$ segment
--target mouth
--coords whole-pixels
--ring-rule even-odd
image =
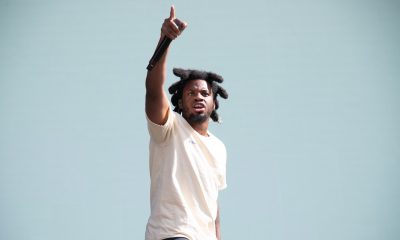
[[[194,106],[193,107],[194,111],[200,113],[205,111],[205,104],[201,103],[196,103],[192,105]]]

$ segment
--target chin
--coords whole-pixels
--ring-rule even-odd
[[[188,118],[189,122],[198,123],[202,123],[208,120],[210,116],[204,113],[200,113],[202,114],[190,114]]]

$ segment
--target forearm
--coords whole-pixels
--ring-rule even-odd
[[[167,112],[169,105],[168,100],[166,94],[164,90],[164,84],[166,80],[167,70],[167,55],[168,49],[167,49],[157,63],[152,69],[147,72],[146,81],[146,98],[145,107],[146,113],[150,120],[157,124],[161,125],[165,123],[167,118]],[[162,34],[159,43],[163,37]]]
[[[153,68],[152,70],[147,71],[146,82],[146,86],[147,94],[151,94],[162,88],[166,80],[167,68],[167,61],[168,49],[167,49],[157,63]],[[159,45],[163,37],[163,35],[162,34],[158,43]]]
[[[145,87],[146,85],[146,97],[145,110],[148,117],[151,121],[157,124],[162,125],[167,121],[169,105],[169,102],[165,91],[164,90],[164,85],[166,80],[167,72],[167,62],[168,48],[166,50],[159,60],[155,64],[153,68],[147,72]],[[172,40],[176,39],[180,35],[181,31],[185,28],[187,24],[175,18],[175,10],[173,6],[171,6],[170,14],[169,18],[165,19],[161,29],[161,36],[158,45],[165,36]],[[182,27],[178,28],[177,24],[178,24]]]
[[[160,90],[160,86],[162,87],[165,81],[166,77],[166,59],[167,57],[168,47],[159,61],[154,63],[155,65],[152,70],[148,71],[146,81],[146,88],[149,94],[154,93],[158,94]],[[158,45],[165,37],[171,41],[177,38],[186,27],[186,23],[176,19],[175,14],[175,10],[173,6],[171,6],[170,14],[169,18],[165,19],[161,29],[161,34],[160,39]]]
[[[218,207],[216,220],[215,220],[216,236],[218,240],[221,240],[220,222],[220,220],[219,207]]]

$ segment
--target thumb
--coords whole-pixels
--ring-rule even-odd
[[[170,9],[170,15],[169,19],[172,20],[176,18],[175,15],[175,9],[173,4]]]

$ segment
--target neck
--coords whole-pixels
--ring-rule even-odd
[[[208,136],[208,128],[209,120],[207,120],[203,122],[198,123],[200,122],[192,122],[188,121],[188,122],[193,129],[199,133],[199,134],[204,136]]]

